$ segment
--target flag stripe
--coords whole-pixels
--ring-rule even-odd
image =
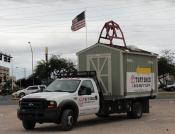
[[[72,31],[74,31],[79,30],[79,29],[84,27],[84,25],[83,25],[76,27],[72,27]]]
[[[76,25],[72,25],[72,29],[76,29],[80,27],[81,27],[81,28],[85,26],[85,21],[81,21],[81,22],[76,23]]]
[[[82,21],[77,23],[73,25],[72,26],[72,27],[76,27],[80,25],[85,25],[85,21]]]
[[[78,22],[77,23],[72,25],[73,29],[75,27],[83,26],[84,28],[85,24],[85,19],[84,21]]]
[[[76,27],[72,27],[72,31],[76,31],[84,27],[83,24],[82,26]]]
[[[76,31],[84,27],[85,27],[85,12],[84,11],[78,15],[72,20],[72,24],[71,29],[72,31]]]

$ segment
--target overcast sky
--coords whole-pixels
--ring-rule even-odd
[[[90,46],[96,43],[101,29],[106,21],[113,20],[118,23],[121,27],[125,36],[127,46],[128,45],[134,45],[140,48],[157,53],[164,49],[170,49],[174,50],[175,38],[175,0],[124,0],[120,1],[114,0],[45,0],[0,0],[0,51],[12,55],[13,61],[14,74],[17,78],[21,78],[24,76],[23,69],[16,69],[16,67],[27,68],[27,74],[31,74],[31,53],[30,48],[27,42],[31,42],[34,52],[34,65],[36,65],[38,60],[44,59],[44,47],[48,46],[50,55],[52,54],[59,55],[76,60],[75,53],[85,48],[86,46],[86,30],[83,28],[76,32],[72,32],[70,28],[72,19],[77,15],[86,9],[87,32],[88,46]],[[10,67],[13,65],[0,62],[0,65]]]

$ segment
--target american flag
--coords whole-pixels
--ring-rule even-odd
[[[78,15],[72,20],[72,24],[71,29],[72,31],[76,31],[84,27],[85,27],[85,11],[84,11]]]

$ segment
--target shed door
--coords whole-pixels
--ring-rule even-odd
[[[109,54],[95,54],[91,55],[87,55],[87,70],[92,71],[96,71],[97,75],[97,77],[102,87],[103,93],[107,95],[111,95],[112,91],[112,87],[111,74],[111,55]]]

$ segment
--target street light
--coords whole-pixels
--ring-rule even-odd
[[[33,84],[34,86],[34,82],[33,71],[34,73],[33,68],[33,51],[31,43],[32,42],[28,42],[29,46],[30,45],[32,56],[32,72]]]

